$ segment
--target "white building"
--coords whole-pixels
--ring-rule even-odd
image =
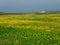
[[[46,11],[42,10],[44,11],[40,11],[40,13],[46,13]]]

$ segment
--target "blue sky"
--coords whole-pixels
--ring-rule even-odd
[[[33,11],[46,10],[60,10],[60,0],[0,0],[0,11],[5,12],[18,12],[29,11]]]

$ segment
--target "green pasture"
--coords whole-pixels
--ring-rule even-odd
[[[26,15],[0,15],[0,45],[60,45],[60,14],[44,14],[46,15],[42,14],[44,15],[29,14],[24,14]]]

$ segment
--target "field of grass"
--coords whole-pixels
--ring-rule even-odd
[[[0,15],[0,45],[60,45],[60,14],[52,14],[38,15],[33,14],[30,14],[26,15]]]

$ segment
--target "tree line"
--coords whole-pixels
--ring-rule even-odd
[[[38,14],[36,15],[45,14],[59,14],[60,12],[60,11],[47,11],[44,13],[37,12],[33,12],[21,13],[10,13],[0,12],[0,15],[20,15],[31,14]]]

